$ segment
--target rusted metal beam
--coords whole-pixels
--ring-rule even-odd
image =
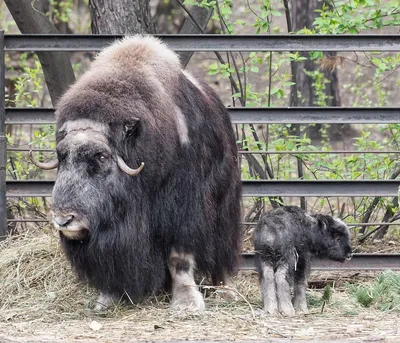
[[[293,108],[280,107],[278,108],[227,108],[227,109],[233,124],[244,124],[248,123],[259,124],[265,124],[280,123],[284,124],[335,123],[373,123],[377,124],[382,123],[396,123],[400,122],[400,107],[380,107],[368,108],[336,107],[326,107],[322,108],[312,107],[299,107]],[[54,109],[50,108],[6,108],[6,124],[10,125],[17,124],[55,124]]]
[[[287,34],[267,35],[233,35],[215,34],[209,35],[205,34],[187,35],[170,34],[166,35],[155,35],[176,51],[239,51],[243,52],[250,51],[400,51],[400,36],[395,34],[389,35],[378,35],[374,34],[364,35],[291,35]],[[124,35],[67,35],[63,34],[43,35],[5,35],[5,46],[7,51],[99,51],[113,43],[117,39],[121,39]]]
[[[386,196],[388,197],[397,196],[400,185],[400,180],[353,180],[349,181],[325,180],[244,180],[242,183],[242,196],[247,197],[286,196],[307,196],[311,197],[322,196],[332,196],[336,197],[341,196]],[[39,181],[7,181],[7,196],[12,197],[34,197],[51,196],[52,189],[54,181],[43,180]]]
[[[400,254],[354,254],[352,259],[343,263],[327,260],[322,260],[315,257],[312,261],[311,268],[314,270],[382,270],[386,269],[395,270],[400,270]],[[255,257],[254,253],[246,253],[242,255],[240,267],[241,270],[255,270]]]

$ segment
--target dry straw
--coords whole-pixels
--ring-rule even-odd
[[[349,337],[348,325],[358,325],[352,334],[358,337],[368,337],[372,335],[385,335],[389,337],[396,337],[398,318],[387,313],[366,311],[349,300],[348,296],[342,293],[334,292],[332,301],[321,316],[319,308],[311,308],[312,314],[307,316],[301,315],[290,319],[278,317],[267,317],[260,312],[261,305],[257,277],[254,273],[241,275],[233,281],[239,300],[235,302],[224,301],[219,295],[225,288],[203,286],[203,291],[208,294],[205,300],[207,310],[200,314],[172,312],[169,307],[167,295],[152,296],[139,304],[124,305],[118,304],[104,313],[95,313],[89,309],[97,294],[84,284],[78,283],[60,248],[57,235],[52,231],[46,228],[40,231],[32,230],[22,235],[0,243],[0,341],[33,341],[32,337],[45,343],[47,338],[52,341],[84,342],[142,340],[217,340],[279,338],[329,338],[336,339]],[[313,292],[314,297],[321,297],[320,293]]]

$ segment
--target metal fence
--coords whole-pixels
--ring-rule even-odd
[[[98,51],[122,36],[118,35],[5,35],[0,30],[0,236],[7,233],[6,197],[21,197],[50,196],[54,181],[6,181],[7,144],[5,134],[5,125],[26,124],[47,124],[54,123],[54,110],[45,108],[5,108],[5,52],[13,51]],[[159,35],[160,38],[176,51],[340,51],[400,51],[400,35],[226,35]],[[369,123],[400,123],[400,107],[390,108],[375,107],[371,108],[227,108],[233,124],[260,124],[283,123],[299,124],[322,123],[350,123],[354,124]],[[400,180],[350,180],[344,181],[272,180],[243,181],[243,196],[303,196],[307,197],[324,196],[375,196],[390,197],[397,196]],[[316,260],[312,267],[319,269],[400,269],[400,254],[357,254],[351,263],[342,264]],[[242,269],[253,269],[253,254],[243,254]],[[25,149],[12,149],[20,152]],[[253,152],[257,153],[275,153],[273,152]],[[39,219],[26,221],[44,221]]]

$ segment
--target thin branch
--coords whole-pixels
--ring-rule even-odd
[[[361,243],[365,242],[366,239],[376,232],[380,230],[385,227],[388,227],[388,225],[380,225],[366,234],[358,240],[360,244]],[[389,223],[392,223],[400,219],[400,213],[396,213],[389,221]]]
[[[375,197],[373,201],[367,210],[364,214],[363,219],[362,217],[362,222],[366,223],[370,221],[369,220],[374,210],[379,203],[382,198],[383,197]],[[398,164],[396,169],[389,178],[390,179],[396,179],[400,174],[400,164]],[[365,231],[367,227],[365,226],[364,226],[360,229],[360,233],[365,233]]]

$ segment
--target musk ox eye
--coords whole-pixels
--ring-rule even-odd
[[[104,154],[99,154],[96,156],[99,162],[104,163],[107,161],[108,161],[108,156]]]

